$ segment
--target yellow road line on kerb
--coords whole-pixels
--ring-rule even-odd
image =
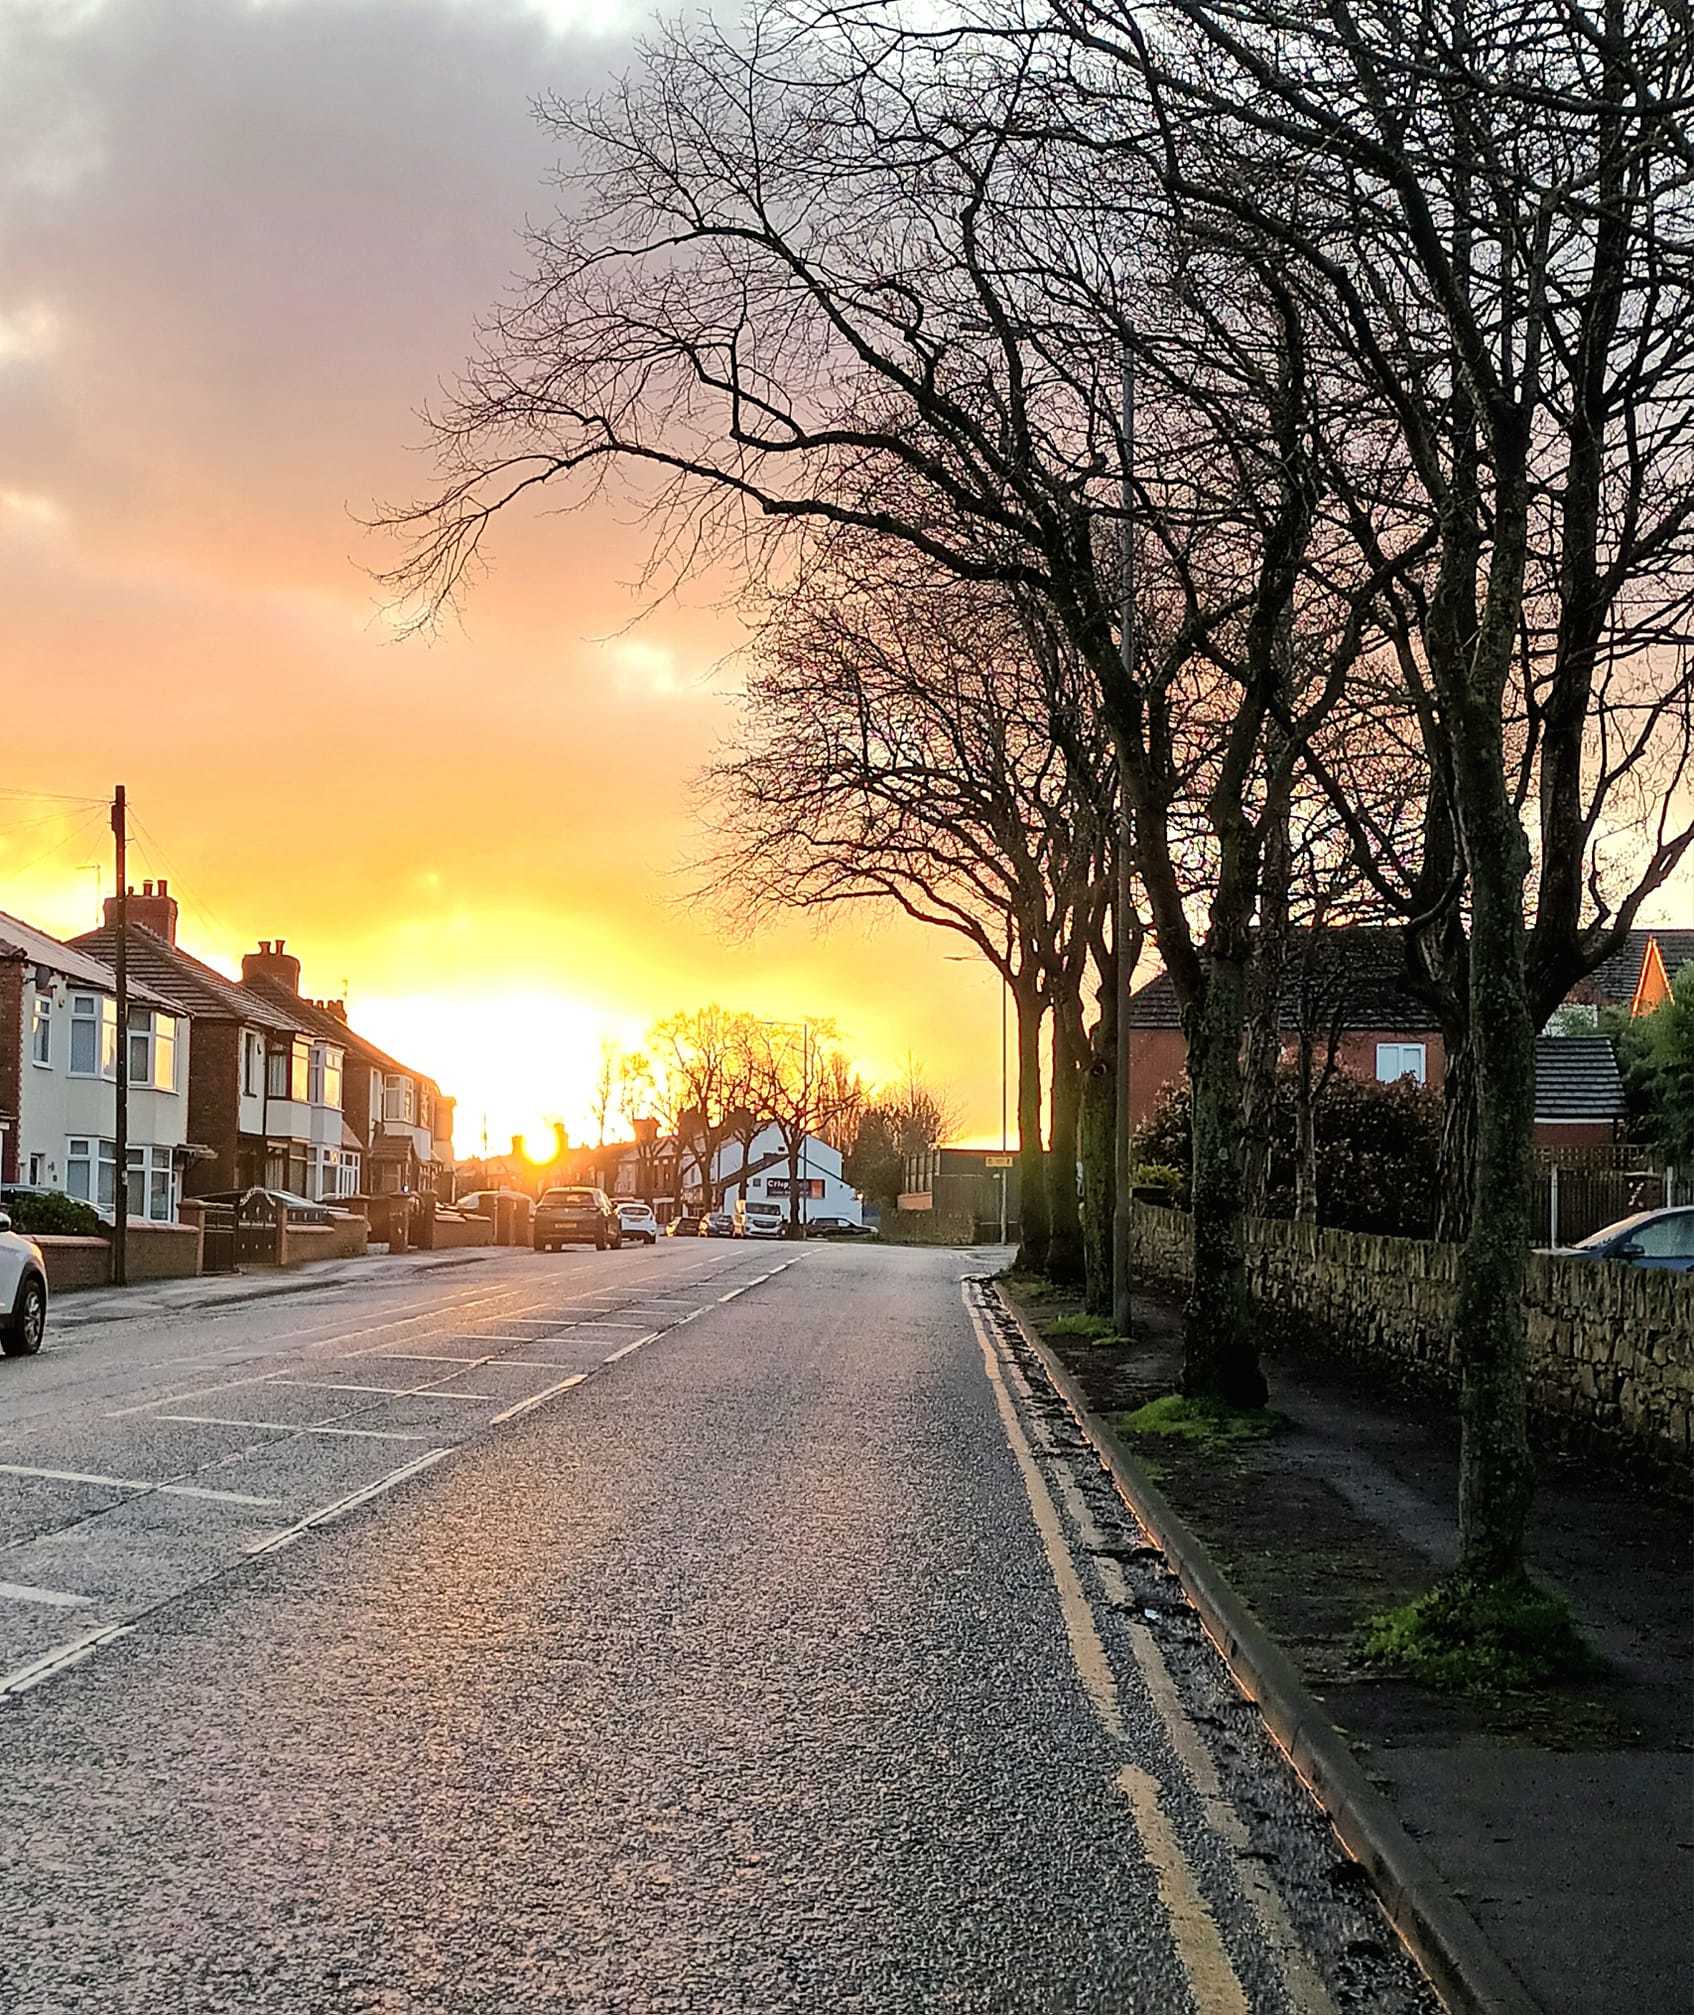
[[[1056,1506],[1037,1465],[1003,1374],[998,1351],[977,1306],[963,1288],[961,1293],[1057,1591],[1073,1663],[1105,1734],[1115,1745],[1124,1742],[1126,1734],[1108,1655],[1073,1563]],[[1177,1955],[1190,1980],[1198,2007],[1210,2015],[1250,2015],[1248,1999],[1225,1949],[1215,1918],[1200,1892],[1159,1800],[1157,1785],[1147,1773],[1125,1761],[1114,1780],[1126,1797],[1164,1905]]]

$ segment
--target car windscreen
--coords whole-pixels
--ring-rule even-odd
[[[1633,1231],[1646,1222],[1653,1212],[1641,1212],[1629,1217],[1613,1222],[1575,1244],[1573,1250],[1582,1251],[1598,1249]]]

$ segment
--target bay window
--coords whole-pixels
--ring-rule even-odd
[[[310,1054],[309,1087],[311,1104],[340,1109],[342,1104],[342,1082],[343,1062],[341,1049],[325,1044],[313,1044]]]
[[[172,1148],[163,1145],[139,1144],[127,1148],[126,1202],[129,1217],[156,1222],[173,1222],[176,1216],[177,1176]],[[92,1204],[102,1215],[111,1217],[114,1207],[116,1164],[115,1144],[108,1140],[71,1136],[67,1141],[66,1192],[73,1197]]]
[[[70,1137],[67,1142],[66,1192],[72,1197],[91,1204],[104,1214],[111,1214],[115,1190],[115,1147],[113,1142],[88,1138]]]

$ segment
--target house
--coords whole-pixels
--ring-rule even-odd
[[[0,1176],[7,1183],[59,1190],[111,1215],[115,1196],[116,1077],[118,1050],[116,976],[108,962],[0,913]],[[174,1223],[190,1150],[191,1021],[176,992],[133,975],[129,981],[128,1211],[131,1217]]]
[[[242,959],[244,985],[307,1030],[316,1044],[339,1055],[341,1138],[333,1149],[326,1144],[314,1165],[313,1185],[305,1192],[316,1198],[347,1197],[355,1194],[432,1196],[450,1202],[453,1192],[452,1134],[454,1101],[445,1097],[434,1080],[395,1059],[351,1029],[343,1000],[311,1000],[300,993],[301,964],[281,939],[263,941]]]
[[[301,1016],[285,1011],[259,990],[231,979],[186,952],[177,943],[178,906],[163,880],[129,891],[127,950],[130,979],[180,1004],[194,1027],[187,1074],[187,1138],[205,1152],[189,1169],[183,1193],[194,1196],[262,1186],[308,1195],[326,1165],[323,1151],[346,1144],[341,1101],[344,1044],[316,1037]],[[73,947],[109,966],[117,953],[116,898],[107,899],[105,926],[73,940]]]
[[[1313,1033],[1321,1062],[1333,1040],[1338,1067],[1360,1076],[1390,1083],[1406,1076],[1433,1087],[1445,1081],[1446,1049],[1437,1016],[1412,991],[1404,977],[1403,932],[1390,927],[1351,927],[1295,935],[1278,1011],[1287,1056],[1303,1028]],[[1622,1089],[1610,1041],[1584,1032],[1596,1028],[1602,1008],[1630,1011],[1658,960],[1671,974],[1694,959],[1694,929],[1633,929],[1619,950],[1573,989],[1556,1017],[1558,1032],[1538,1039],[1536,1138],[1541,1147],[1590,1146],[1618,1138],[1624,1113]],[[1174,986],[1162,971],[1133,993],[1129,1012],[1132,1116],[1137,1129],[1149,1123],[1164,1088],[1185,1076],[1186,1050]]]
[[[1439,1022],[1433,1010],[1411,992],[1404,979],[1403,932],[1389,928],[1349,927],[1316,934],[1298,933],[1285,971],[1279,1017],[1289,1051],[1303,1026],[1314,1031],[1321,1061],[1333,1039],[1338,1066],[1358,1076],[1391,1083],[1405,1076],[1434,1087],[1444,1083],[1446,1056]],[[1175,987],[1163,970],[1134,992],[1129,1005],[1132,1120],[1138,1130],[1150,1121],[1165,1086],[1182,1081],[1186,1071],[1186,1046]]]
[[[714,1157],[709,1197],[697,1158],[684,1163],[684,1189],[705,1208],[732,1211],[738,1201],[780,1203],[789,1219],[836,1218],[857,1225],[863,1223],[862,1200],[844,1176],[841,1151],[814,1135],[805,1136],[793,1161],[779,1128],[771,1122],[754,1136],[744,1156],[741,1142],[725,1142]]]

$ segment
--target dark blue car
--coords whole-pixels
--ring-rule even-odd
[[[1561,1256],[1591,1258],[1620,1261],[1641,1267],[1694,1273],[1694,1207],[1679,1207],[1641,1212],[1611,1224],[1573,1246],[1561,1249]]]

